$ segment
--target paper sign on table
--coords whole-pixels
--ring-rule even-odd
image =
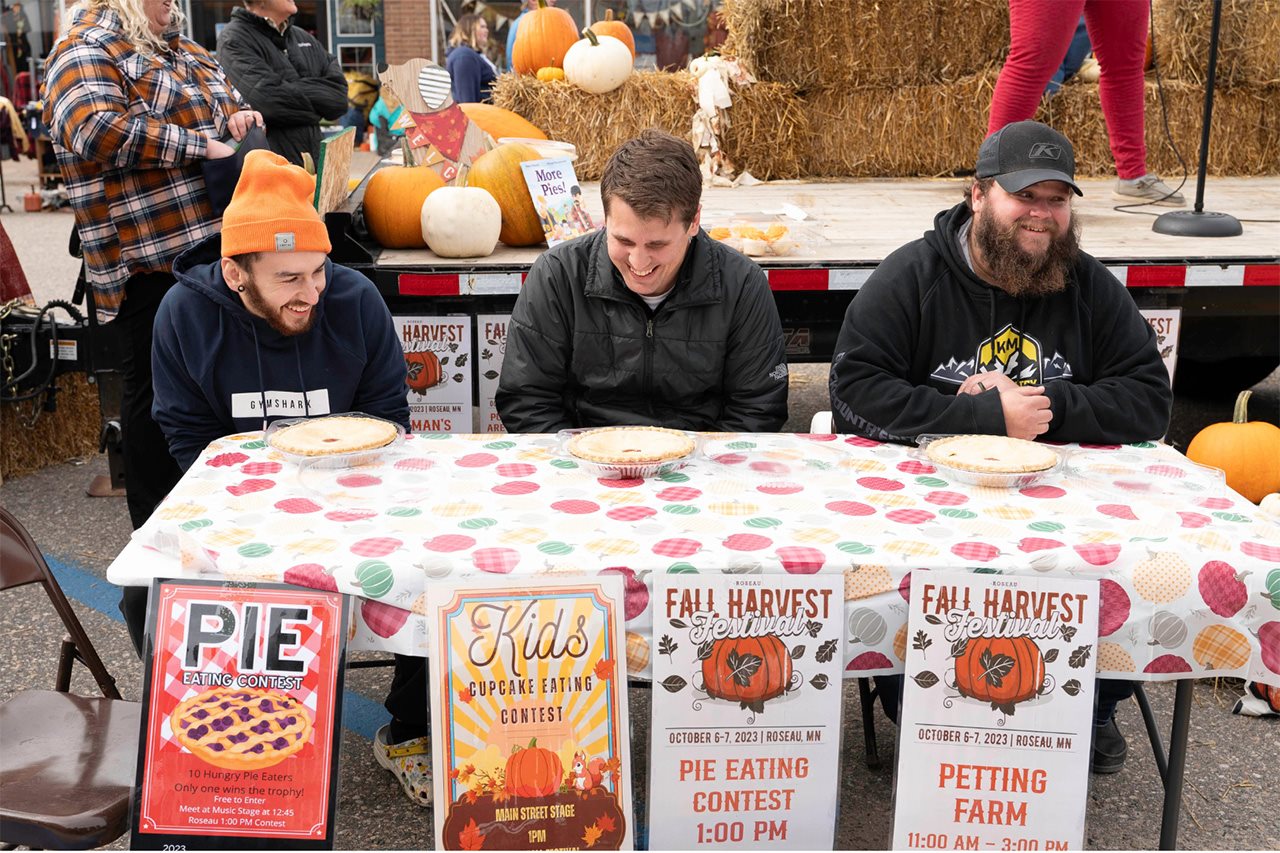
[[[346,604],[342,594],[287,585],[194,581],[157,581],[152,587],[137,784],[132,810],[132,849],[203,849],[226,848],[329,849],[333,848],[346,633]]]
[[[1140,312],[1157,336],[1157,348],[1169,374],[1170,382],[1173,382],[1177,363],[1180,329],[1181,309],[1141,309]]]
[[[505,433],[505,428],[497,411],[495,399],[505,351],[510,314],[498,315],[477,315],[476,320],[479,339],[477,345],[479,352],[478,401],[479,419],[477,433]]]
[[[408,398],[412,433],[470,433],[472,429],[472,344],[470,316],[421,317],[396,315],[392,318],[403,349],[407,367]]]
[[[839,781],[843,616],[843,576],[838,574],[784,575],[656,574],[653,658],[652,752],[649,801],[650,849],[832,849]]]
[[[540,579],[532,588],[488,578],[428,584],[427,612],[433,653],[431,698],[434,767],[436,845],[438,849],[631,849],[632,825],[625,652],[620,643],[625,591],[620,577],[563,580]],[[476,554],[478,568],[503,573],[504,561],[516,552],[496,547]]]
[[[564,158],[529,160],[520,164],[549,247],[595,230],[595,225],[583,204],[580,187],[570,159]]]
[[[917,571],[911,584],[905,686],[901,713],[893,849],[1053,850],[1082,848],[1091,745],[1097,648],[1099,585],[1094,581],[1061,578]]]

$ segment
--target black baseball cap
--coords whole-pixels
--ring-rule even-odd
[[[979,149],[975,173],[978,178],[994,178],[1006,192],[1013,193],[1039,182],[1053,180],[1067,183],[1078,196],[1084,194],[1074,181],[1074,154],[1071,142],[1062,134],[1042,123],[1028,120],[1009,124],[986,138]]]

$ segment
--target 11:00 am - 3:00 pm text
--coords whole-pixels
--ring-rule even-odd
[[[907,833],[906,842],[909,847],[920,849],[991,850],[1005,851],[1068,850],[1069,846],[1066,841],[1052,839],[1004,838],[997,841],[982,841],[979,836],[960,834],[953,836],[943,833],[913,833]]]

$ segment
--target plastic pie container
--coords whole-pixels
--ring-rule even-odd
[[[401,425],[392,421],[361,413],[342,413],[310,418],[297,418],[278,420],[268,425],[263,438],[268,446],[286,460],[302,468],[314,468],[337,469],[362,467],[377,463],[390,451],[403,441],[405,430]],[[281,431],[293,425],[339,417],[374,421],[391,425],[395,430],[395,435],[387,444],[377,447],[345,452],[306,454],[289,451],[280,448],[273,439]]]
[[[981,487],[1015,489],[1030,487],[1063,469],[1064,455],[1061,450],[1042,444],[1036,444],[1052,453],[1055,460],[1052,465],[1041,469],[1013,472],[979,471],[939,462],[929,457],[928,447],[939,440],[956,437],[952,435],[922,435],[917,438],[917,449],[913,454],[918,460],[934,467],[944,478],[948,477],[956,482]]]
[[[588,428],[561,430],[558,434],[560,453],[564,458],[572,460],[585,472],[599,479],[615,480],[634,479],[647,479],[676,471],[688,465],[699,453],[700,440],[697,432],[679,431],[693,440],[693,450],[687,454],[658,462],[642,464],[614,463],[606,463],[588,459],[573,454],[569,449],[569,442],[574,436],[593,430]]]

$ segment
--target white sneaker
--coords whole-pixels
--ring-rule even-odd
[[[1112,197],[1131,202],[1144,202],[1148,204],[1177,207],[1185,206],[1184,196],[1170,188],[1157,175],[1147,174],[1139,178],[1128,180],[1118,178]]]
[[[389,725],[384,725],[377,731],[373,743],[373,751],[378,764],[396,776],[408,798],[419,806],[429,807],[433,800],[433,785],[429,738],[421,737],[397,744],[388,744]]]

